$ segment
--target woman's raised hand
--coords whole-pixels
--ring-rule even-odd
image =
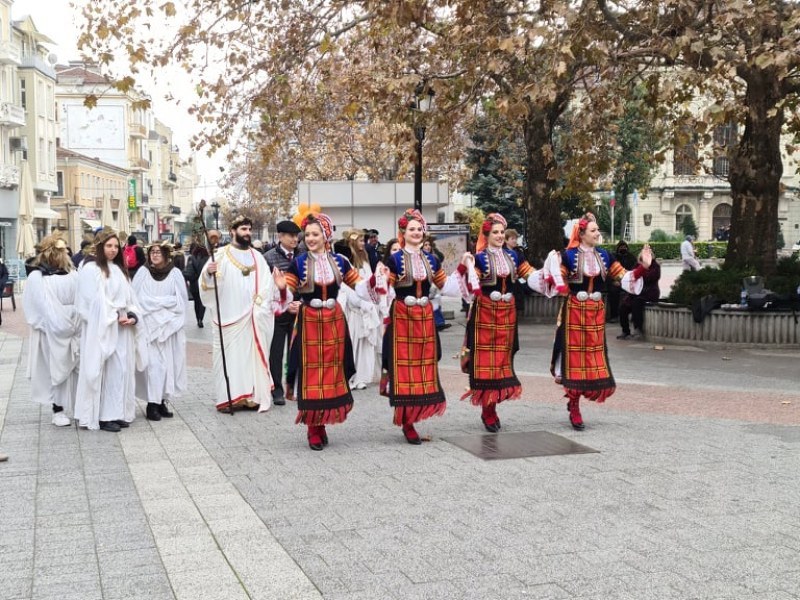
[[[281,291],[285,290],[287,286],[285,278],[283,272],[276,267],[274,267],[272,273],[275,284]]]

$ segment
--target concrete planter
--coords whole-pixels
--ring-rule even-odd
[[[705,317],[702,323],[695,323],[690,308],[661,304],[646,306],[644,327],[647,340],[652,342],[675,343],[685,342],[692,345],[705,346],[735,345],[745,347],[792,348],[800,347],[800,326],[791,312],[733,311],[715,310]]]
[[[555,324],[559,310],[563,301],[561,297],[548,298],[537,293],[524,296],[524,307],[523,316],[527,322],[542,323],[550,323]]]

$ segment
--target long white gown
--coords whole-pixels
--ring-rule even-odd
[[[109,263],[109,277],[105,276],[95,262],[84,263],[78,273],[78,309],[82,320],[81,351],[81,362],[75,408],[75,416],[81,426],[91,429],[99,429],[99,421],[124,420],[130,422],[135,419],[135,368],[144,369],[147,363],[146,338],[139,308],[130,282],[117,265]],[[117,319],[130,311],[139,316],[139,322],[132,326],[120,326]]]
[[[352,343],[356,372],[350,381],[351,387],[360,384],[368,384],[376,381],[380,372],[380,357],[382,341],[383,318],[381,316],[379,306],[373,302],[362,297],[353,289],[343,284],[339,291],[337,299],[344,311]],[[369,281],[373,274],[370,266],[367,261],[359,270],[359,275],[363,281]]]
[[[78,377],[80,335],[80,319],[75,305],[78,277],[75,271],[64,274],[43,275],[41,271],[35,270],[28,277],[22,301],[26,320],[31,329],[27,375],[31,382],[31,400],[49,406],[53,404],[61,406],[68,417],[73,418],[75,394]]]
[[[185,280],[180,269],[173,267],[162,281],[157,281],[146,267],[142,267],[133,279],[133,288],[142,313],[140,317],[144,322],[148,351],[148,365],[146,370],[136,372],[136,396],[150,403],[160,404],[162,400],[172,400],[187,389],[185,318],[188,302]]]
[[[259,406],[260,411],[268,410],[272,404],[273,379],[269,369],[269,353],[274,330],[275,300],[279,297],[271,272],[262,254],[251,249],[240,250],[230,245],[216,252],[217,275],[216,279],[226,360],[232,401],[236,405],[252,407]],[[224,377],[218,327],[217,306],[214,290],[214,279],[207,272],[212,261],[208,261],[201,272],[200,281],[200,295],[203,303],[210,311],[214,328],[212,347],[213,351],[213,369],[216,385],[216,404],[218,409],[223,409],[227,405],[228,399]]]

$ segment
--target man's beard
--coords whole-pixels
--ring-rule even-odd
[[[247,248],[251,246],[251,236],[249,235],[240,236],[238,233],[234,233],[234,241],[236,245],[242,248]]]

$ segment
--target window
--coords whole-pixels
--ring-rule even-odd
[[[690,206],[685,204],[681,204],[676,210],[676,223],[675,227],[676,231],[681,231],[684,219],[692,216],[692,211]]]
[[[56,178],[57,188],[56,197],[64,197],[65,193],[64,192],[64,175],[63,171],[56,171]]]
[[[677,176],[684,175],[694,175],[697,173],[698,159],[698,153],[695,133],[688,132],[688,141],[679,142],[674,148],[673,169],[673,174]]]
[[[713,162],[713,175],[717,177],[727,178],[729,171],[729,160],[728,155],[730,147],[736,140],[736,126],[733,122],[725,125],[716,126],[713,132],[714,157]]]
[[[23,109],[27,109],[27,102],[26,83],[26,79],[20,79],[20,103]]]

